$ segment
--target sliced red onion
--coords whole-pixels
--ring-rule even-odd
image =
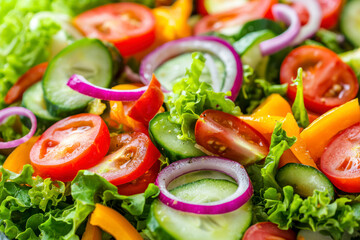
[[[300,32],[296,38],[292,43],[291,45],[293,46],[301,44],[306,39],[310,38],[317,32],[320,27],[321,22],[322,14],[321,8],[319,3],[318,0],[292,0],[293,2],[297,2],[303,5],[307,10],[309,14],[309,19],[306,25],[302,26]]]
[[[196,36],[194,37],[188,37],[172,41],[165,44],[156,49],[144,58],[141,64],[139,73],[144,84],[148,85],[151,80],[152,75],[156,69],[158,67],[167,60],[184,53],[199,51],[212,54],[218,57],[225,65],[226,77],[224,86],[219,90],[223,92],[231,91],[231,95],[228,99],[235,100],[239,92],[242,83],[243,73],[242,64],[238,55],[232,46],[224,40],[217,37],[209,36]],[[213,81],[218,81],[221,79],[212,79]]]
[[[129,66],[125,66],[124,71],[126,75],[126,78],[130,81],[134,83],[142,83],[140,76],[137,73],[133,72],[133,71]]]
[[[7,142],[0,142],[0,149],[4,149],[11,148],[15,147],[29,140],[35,133],[37,126],[37,120],[34,114],[29,110],[25,108],[21,107],[10,107],[0,110],[0,124],[1,124],[10,116],[14,115],[18,115],[28,117],[31,121],[32,126],[29,132],[29,133],[22,137],[22,138]]]
[[[298,35],[300,31],[301,26],[299,18],[295,10],[289,6],[284,4],[275,4],[272,8],[272,12],[276,20],[284,21],[289,27],[285,32],[278,36],[268,40],[261,42],[259,46],[261,52],[263,56],[271,55],[289,46]]]
[[[70,78],[67,83],[70,88],[82,94],[87,96],[104,100],[115,101],[135,101],[139,99],[146,90],[147,86],[132,90],[116,90],[99,87],[93,84],[88,81],[81,75],[74,74]]]
[[[190,158],[177,161],[171,164],[160,172],[155,183],[160,188],[159,200],[168,206],[181,211],[199,214],[221,214],[233,211],[239,208],[247,202],[251,197],[253,193],[252,185],[245,169],[240,163],[230,160],[218,157],[210,156],[206,156],[204,157]],[[169,183],[178,177],[188,173],[201,170],[209,170],[221,172],[233,178],[238,183],[238,188],[235,193],[228,197],[219,201],[209,203],[197,204],[185,201],[171,194],[167,189]]]

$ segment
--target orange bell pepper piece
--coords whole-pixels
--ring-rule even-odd
[[[92,214],[90,218],[90,224],[97,226],[112,235],[115,239],[120,240],[141,240],[143,239],[136,229],[131,225],[127,219],[123,217],[120,213],[113,209],[100,204],[96,204],[95,209]]]
[[[358,99],[354,99],[336,108],[330,110],[324,114],[319,117],[306,128],[301,132],[300,136],[305,142],[308,148],[313,159],[316,161],[320,158],[325,148],[333,137],[339,132],[347,128],[360,121],[360,109]]]
[[[310,155],[310,153],[306,146],[306,144],[302,138],[300,136],[300,129],[293,115],[294,114],[288,113],[283,122],[282,128],[286,131],[287,136],[291,137],[296,136],[297,140],[294,144],[288,151],[290,150],[296,158],[297,162],[317,168],[317,166],[314,161]],[[281,158],[280,162],[284,162],[279,165],[285,165],[285,162],[294,162],[294,159],[291,159],[292,156],[289,156],[289,153],[285,154]]]
[[[266,141],[267,139],[270,144],[271,138],[271,136],[275,127],[277,121],[281,121],[285,118],[277,116],[255,116],[249,115],[251,116],[240,116],[239,118],[246,122],[248,124],[256,130],[265,137]]]
[[[39,138],[41,136],[33,136],[26,142],[21,144],[8,156],[3,165],[4,168],[11,171],[16,173],[20,173],[22,170],[24,165],[29,164],[31,164],[30,157],[30,153],[31,149],[36,142]]]
[[[290,104],[282,97],[278,94],[271,94],[270,96],[265,99],[265,101],[260,104],[254,111],[252,115],[252,116],[257,117],[262,117],[270,115],[271,116],[275,116],[286,117],[287,114],[292,112]]]
[[[100,228],[96,226],[90,224],[90,218],[87,222],[84,234],[82,236],[81,240],[102,240],[102,232]]]
[[[187,21],[191,14],[192,10],[192,0],[177,0],[173,5],[169,7],[163,6],[153,9],[154,14],[156,22],[156,39],[163,43],[177,39],[186,37],[191,36],[191,28]]]
[[[280,168],[284,166],[289,163],[296,163],[300,164],[301,163],[293,153],[290,149],[289,149],[285,151],[281,157],[279,163],[278,168]]]

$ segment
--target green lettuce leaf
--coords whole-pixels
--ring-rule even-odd
[[[52,181],[49,179],[43,179],[39,177],[32,178],[33,170],[30,165],[25,165],[21,174],[16,174],[1,168],[2,178],[0,184],[0,232],[4,232],[10,239],[78,239],[84,230],[84,226],[89,215],[94,209],[96,203],[107,205],[119,211],[136,227],[140,230],[144,227],[145,216],[153,199],[158,195],[159,191],[157,187],[153,184],[149,186],[145,193],[131,196],[125,196],[117,194],[117,188],[101,177],[93,173],[86,171],[80,171],[74,180],[69,185],[59,181]]]
[[[170,121],[181,125],[182,134],[177,137],[183,140],[190,140],[195,141],[194,134],[194,126],[201,113],[205,110],[210,109],[218,110],[235,115],[240,115],[240,109],[230,100],[225,97],[231,93],[214,92],[212,86],[205,82],[200,82],[199,78],[205,65],[205,57],[200,53],[193,53],[192,56],[193,61],[190,68],[186,72],[186,76],[173,85],[173,92],[167,94],[165,99],[166,105],[170,112]]]
[[[297,87],[297,91],[295,100],[292,106],[292,111],[297,122],[299,126],[299,127],[306,128],[309,124],[309,120],[306,108],[305,107],[303,93],[303,83],[302,76],[303,71],[302,68],[299,68],[297,78],[293,81],[294,83]]]
[[[253,69],[247,65],[243,65],[244,72],[244,76],[242,86],[238,97],[235,103],[240,106],[241,110],[246,113],[252,113],[255,109],[265,98],[274,93],[277,93],[285,97],[287,90],[287,84],[274,84],[264,79],[258,79]]]
[[[352,201],[347,198],[338,198],[332,202],[328,193],[315,190],[313,196],[302,199],[298,194],[294,194],[294,190],[290,185],[283,188],[282,195],[276,189],[272,188],[267,189],[264,194],[265,202],[265,208],[267,212],[269,221],[278,224],[279,228],[284,229],[295,228],[322,232],[332,236],[332,238],[336,240],[340,239],[344,233],[353,234],[359,229],[360,213],[359,215],[360,204],[348,204]]]

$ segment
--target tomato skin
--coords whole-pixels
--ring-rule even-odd
[[[230,114],[215,110],[205,110],[200,116],[196,123],[195,130],[195,137],[197,143],[209,151],[223,157],[237,161],[244,165],[250,164],[264,158],[268,152],[268,144],[261,134],[254,129],[244,121]]]
[[[153,166],[160,156],[160,154],[156,147],[153,145],[148,135],[141,132],[135,132],[131,133],[126,133],[120,134],[111,138],[109,154],[103,158],[101,162],[88,170],[98,174],[103,177],[116,186],[133,181],[141,176]]]
[[[123,184],[118,186],[118,193],[122,195],[126,195],[128,196],[140,193],[143,193],[147,188],[150,183],[154,183],[156,179],[160,169],[160,161],[156,161],[151,168],[138,178],[128,183]]]
[[[230,27],[242,24],[246,22],[260,18],[266,18],[273,19],[271,8],[278,0],[254,0],[256,1],[251,1],[237,8],[227,11],[215,14],[204,16],[195,26],[194,31],[195,35],[197,35],[212,31],[217,31],[221,29],[226,27]]]
[[[161,86],[153,73],[152,79],[146,91],[131,107],[128,112],[128,116],[142,123],[147,126],[150,120],[157,114],[163,103],[164,95],[161,89]]]
[[[130,56],[143,50],[152,45],[155,40],[155,19],[153,14],[149,8],[139,4],[122,2],[123,3],[114,3],[101,6],[87,11],[77,16],[74,20],[74,25],[89,38],[98,38],[113,43],[118,49],[123,56]]]
[[[282,230],[278,228],[276,224],[269,222],[259,222],[247,229],[243,238],[243,240],[292,240],[296,240],[296,236],[295,232],[290,229],[288,230]]]
[[[44,62],[44,63],[39,64],[31,68],[17,80],[17,81],[10,89],[7,93],[4,99],[4,102],[9,105],[17,101],[21,100],[23,93],[31,86],[37,82],[39,82],[42,78],[47,68],[48,64],[48,62]]]
[[[356,123],[350,127],[340,132],[335,136],[333,137],[331,141],[325,149],[321,157],[320,163],[320,167],[323,172],[336,187],[343,191],[353,193],[360,193],[360,169],[358,164],[359,160],[360,132],[360,123]]]
[[[71,181],[76,175],[79,170],[86,169],[95,165],[103,158],[109,149],[110,141],[110,135],[107,127],[102,118],[96,115],[92,114],[83,113],[60,120],[45,131],[31,149],[30,154],[31,163],[36,169],[40,176],[44,178],[50,177],[54,180],[67,181]]]
[[[339,106],[356,97],[359,87],[358,81],[356,76],[352,69],[346,64],[333,52],[326,48],[318,46],[301,46],[290,52],[281,65],[280,74],[280,81],[282,84],[289,83],[287,94],[290,100],[295,101],[297,87],[292,84],[292,80],[296,78],[298,68],[303,67],[304,102],[307,109],[312,112],[321,114],[335,107]]]

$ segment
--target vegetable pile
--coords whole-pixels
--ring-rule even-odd
[[[358,239],[360,235],[360,106],[358,101],[360,73],[359,11],[360,2],[356,0],[298,0],[288,1],[266,0],[223,0],[164,0],[85,0],[74,3],[62,0],[25,1],[9,0],[0,2],[0,239],[107,239],[192,240],[323,239]]]

